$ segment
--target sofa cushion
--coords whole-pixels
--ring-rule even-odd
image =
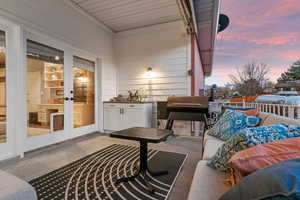
[[[189,194],[188,199],[189,200],[216,200],[227,191],[232,187],[230,185],[225,183],[225,179],[229,178],[229,174],[223,173],[212,169],[207,166],[207,161],[206,161],[201,160],[198,164],[196,168],[192,183]]]
[[[285,161],[278,164],[272,165],[266,168],[257,171],[244,178],[234,187],[223,195],[219,200],[228,200],[239,199],[244,200],[249,199],[280,200],[296,200],[300,199],[300,158]]]
[[[241,151],[235,154],[229,161],[229,165],[237,171],[243,176],[245,176],[258,170],[264,168],[273,164],[276,164],[282,161],[295,158],[300,158],[300,137],[295,137],[297,138],[293,138],[272,142],[255,146]]]
[[[203,153],[203,158],[201,159],[206,160],[210,160],[216,153],[218,149],[221,145],[225,143],[224,141],[217,139],[208,139],[205,144],[204,152]]]
[[[207,134],[214,136],[225,141],[228,140],[231,136],[235,134],[239,131],[247,127],[254,127],[258,125],[260,121],[260,118],[233,111],[229,110],[227,110],[213,127],[209,130],[208,130]]]
[[[214,140],[221,140],[219,139],[218,138],[207,134],[208,131],[206,131],[204,138],[203,144],[205,148],[205,146],[207,141],[211,139]]]
[[[0,170],[0,200],[37,200],[37,196],[35,191],[33,187],[31,185],[24,181],[12,175]]]

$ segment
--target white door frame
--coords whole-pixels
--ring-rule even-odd
[[[18,105],[18,80],[19,82],[18,75],[18,69],[20,57],[20,51],[19,51],[21,40],[20,36],[21,34],[21,28],[15,24],[0,17],[0,30],[5,31],[6,49],[6,56],[5,54],[6,60],[6,142],[0,144],[0,160],[6,159],[15,156],[19,155],[20,150],[19,148],[23,145],[19,142],[21,134],[16,134],[17,121],[18,115],[18,109],[16,105]]]

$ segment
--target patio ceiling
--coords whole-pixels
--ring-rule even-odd
[[[217,33],[220,0],[66,0],[101,25],[106,27],[113,32],[119,32],[158,24],[170,22],[179,20],[183,20],[187,27],[187,32],[196,34],[198,43],[200,58],[205,76],[210,76],[212,71],[215,41]]]
[[[147,26],[175,21],[181,19],[180,13],[177,5],[176,0],[69,0],[87,13],[98,21],[106,26],[114,32],[118,32],[133,29]]]

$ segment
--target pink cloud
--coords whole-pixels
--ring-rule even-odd
[[[273,36],[258,38],[254,38],[247,40],[249,41],[257,44],[264,45],[264,44],[269,45],[282,45],[290,43],[297,41],[298,37],[298,34],[294,33],[289,33],[285,35]]]
[[[276,17],[292,15],[292,14],[296,14],[300,12],[299,0],[275,0],[277,1],[272,1],[272,3],[270,5],[270,9],[266,12],[265,16],[272,17],[276,16]]]
[[[300,51],[283,51],[279,53],[279,56],[284,59],[288,61],[294,62],[295,61],[299,59],[300,59]]]
[[[289,44],[296,42],[298,39],[300,34],[298,33],[289,33],[277,35],[272,35],[275,34],[279,34],[277,33],[271,33],[267,35],[261,36],[261,34],[258,34],[249,30],[249,32],[245,33],[233,32],[235,31],[228,32],[217,36],[217,40],[234,41],[240,40],[242,41],[246,41],[250,43],[254,43],[260,45],[273,45],[273,46]]]

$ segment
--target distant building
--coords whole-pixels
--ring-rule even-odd
[[[300,80],[298,80],[296,81],[287,82],[277,83],[275,86],[275,88],[279,90],[280,91],[300,91]]]

